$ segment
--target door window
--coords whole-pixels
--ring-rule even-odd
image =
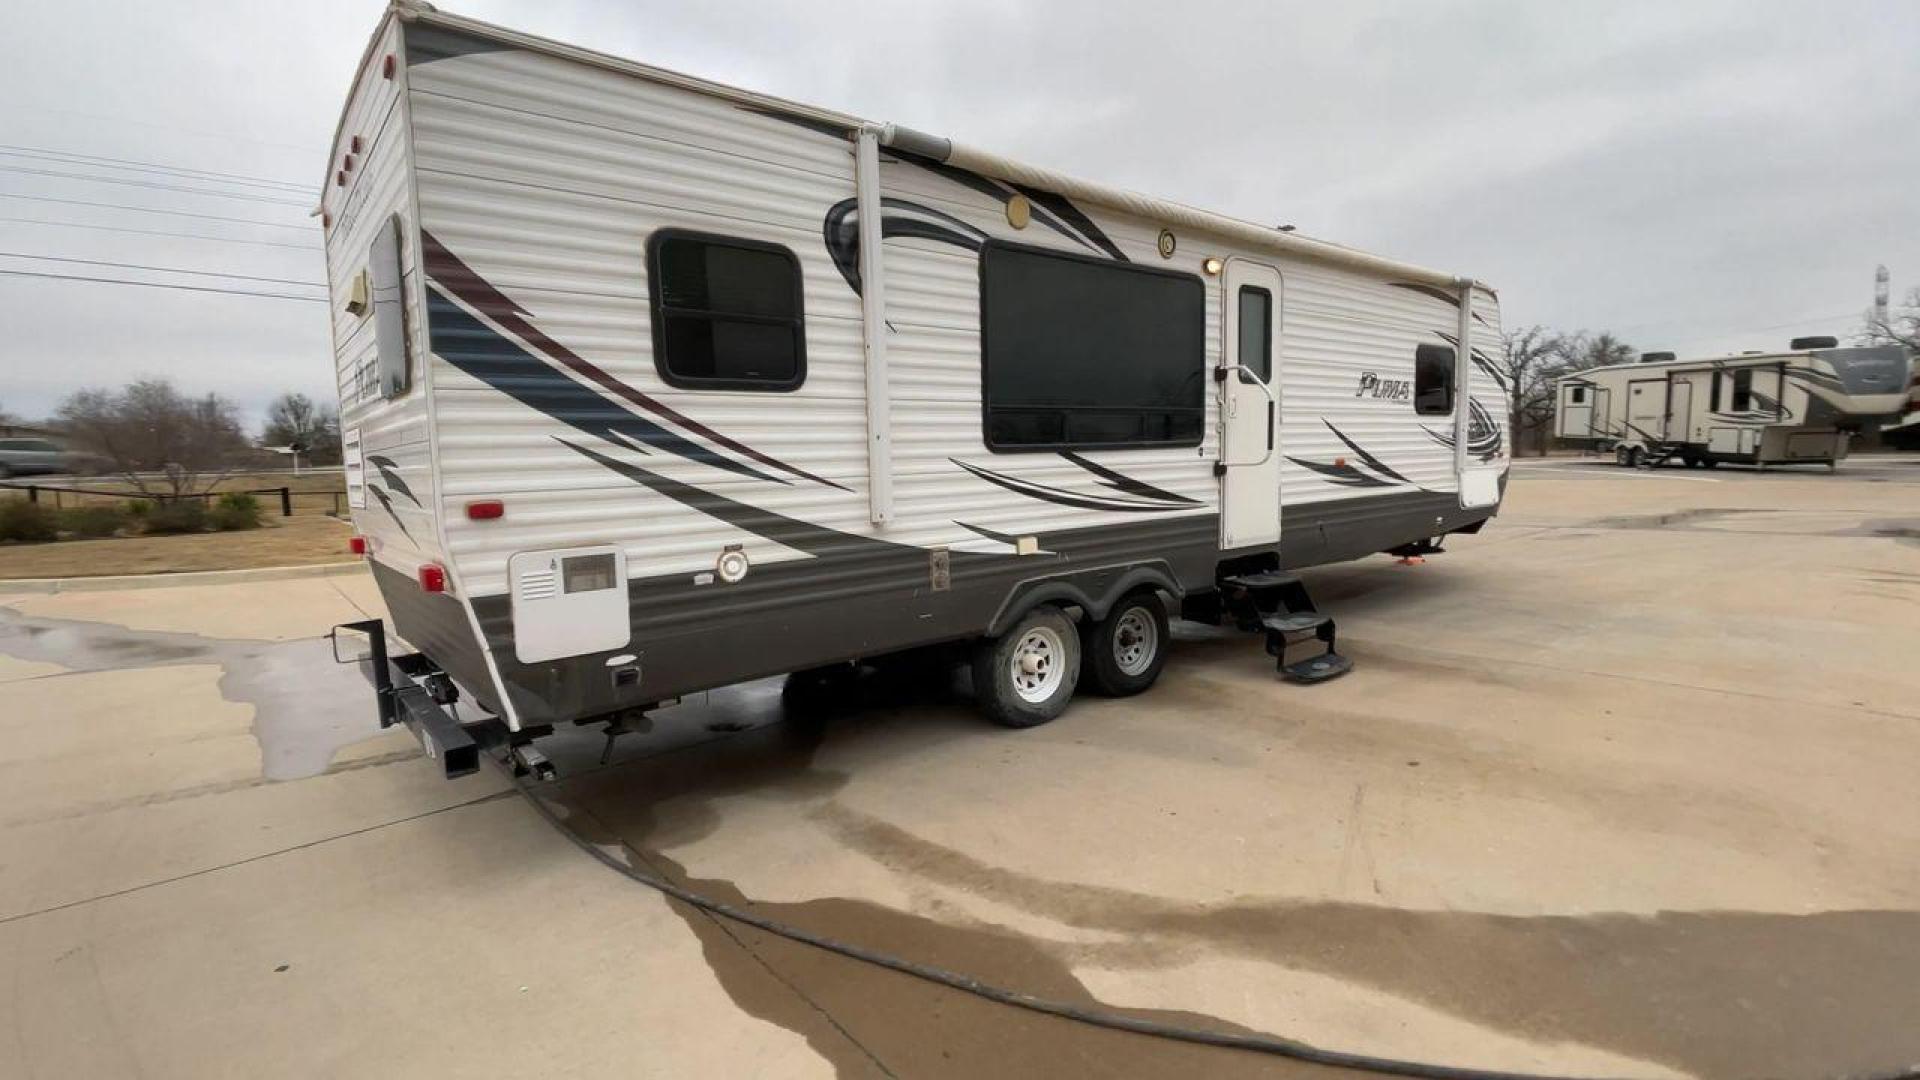
[[[1251,286],[1241,286],[1238,297],[1238,363],[1255,374],[1260,383],[1270,382],[1272,373],[1272,295],[1267,289]],[[1257,380],[1246,371],[1241,371],[1238,376],[1243,383],[1252,384]]]

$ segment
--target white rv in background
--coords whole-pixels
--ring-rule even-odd
[[[363,59],[336,135],[322,210],[353,521],[396,632],[418,653],[373,665],[384,719],[412,722],[443,753],[466,737],[440,707],[461,696],[497,717],[516,752],[557,723],[619,720],[692,691],[941,643],[971,648],[976,695],[995,720],[1021,726],[1050,720],[1084,679],[1108,694],[1144,690],[1166,656],[1166,597],[1188,616],[1230,619],[1265,635],[1287,673],[1305,681],[1343,672],[1332,628],[1288,570],[1386,551],[1432,551],[1447,534],[1476,531],[1499,509],[1508,463],[1506,386],[1487,358],[1500,342],[1496,294],[1471,280],[1056,174],[925,134],[793,104],[401,2],[388,10]],[[1287,644],[1312,639],[1325,651],[1288,664]]]
[[[1906,405],[1911,372],[1908,354],[1898,347],[1840,347],[1832,337],[1794,338],[1788,351],[1681,360],[1670,353],[1648,353],[1637,363],[1595,368],[1559,379],[1556,392],[1555,435],[1612,453],[1622,466],[1653,465],[1676,459],[1687,465],[1710,467],[1723,463],[1835,465],[1846,456],[1853,436],[1898,417]]]

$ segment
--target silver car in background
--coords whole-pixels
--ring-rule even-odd
[[[59,474],[73,471],[74,456],[47,439],[26,437],[0,438],[0,480],[21,476]]]

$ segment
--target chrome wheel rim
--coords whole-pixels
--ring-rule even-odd
[[[1032,704],[1042,703],[1052,697],[1065,677],[1065,642],[1055,630],[1049,627],[1034,627],[1021,636],[1013,651],[1008,668],[1014,692],[1022,701]]]
[[[1140,675],[1150,668],[1158,649],[1158,626],[1146,610],[1136,607],[1124,612],[1117,621],[1112,639],[1113,660],[1121,672],[1130,676]]]

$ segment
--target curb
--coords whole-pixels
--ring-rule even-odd
[[[233,584],[352,575],[364,572],[365,560],[347,562],[216,571],[89,577],[22,579],[0,579],[0,594],[53,594],[69,592],[108,591]]]

